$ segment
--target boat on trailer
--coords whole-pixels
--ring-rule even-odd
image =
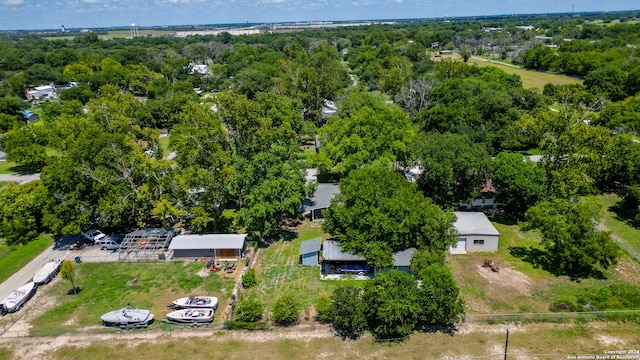
[[[56,259],[48,262],[44,264],[40,270],[34,274],[33,280],[36,285],[40,285],[48,283],[52,279],[54,278],[60,269],[62,261],[61,259]]]
[[[17,311],[21,309],[28,300],[34,295],[36,290],[36,286],[34,282],[30,282],[13,291],[0,305],[0,314],[4,315],[8,313],[12,313]]]
[[[171,322],[191,324],[195,324],[208,323],[212,322],[214,317],[214,310],[210,308],[204,309],[191,309],[181,309],[171,312],[166,315],[167,319]]]
[[[218,301],[217,297],[209,296],[192,296],[188,297],[184,297],[173,301],[171,305],[172,307],[180,309],[192,308],[199,309],[211,309],[216,310],[218,306]]]
[[[127,307],[117,310],[109,312],[101,316],[101,319],[106,327],[119,327],[125,329],[142,328],[146,327],[153,322],[154,315],[149,310],[133,308],[127,306]]]

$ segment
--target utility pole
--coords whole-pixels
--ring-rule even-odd
[[[506,334],[506,339],[504,355],[504,360],[507,360],[508,348],[508,340],[509,334],[509,330],[507,327]]]

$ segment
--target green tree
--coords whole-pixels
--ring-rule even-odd
[[[397,161],[404,161],[408,158],[410,144],[415,136],[416,130],[409,120],[407,115],[400,107],[386,102],[382,96],[376,94],[355,92],[338,105],[341,109],[339,116],[330,118],[327,124],[319,131],[321,146],[316,161],[322,171],[329,171],[343,176],[363,165],[378,161],[385,164],[393,164]]]
[[[405,338],[412,334],[419,320],[421,312],[416,281],[410,275],[392,269],[387,273],[380,273],[365,285],[363,299],[369,329],[374,337],[378,339],[392,339]]]
[[[542,235],[541,243],[546,250],[546,255],[549,264],[554,265],[560,273],[564,273],[574,276],[587,276],[596,275],[616,264],[620,254],[620,249],[613,241],[609,233],[597,230],[597,225],[601,218],[601,209],[597,201],[593,198],[588,197],[578,201],[570,201],[563,199],[557,199],[542,202],[529,209],[525,215],[525,221],[521,227],[524,231],[538,229]]]
[[[72,261],[68,260],[64,260],[61,265],[60,272],[61,277],[70,281],[71,283],[74,294],[77,294],[77,289],[75,285],[75,277],[76,267],[74,263]]]
[[[435,203],[442,207],[457,207],[460,202],[468,201],[478,194],[486,180],[491,160],[483,146],[472,142],[467,136],[447,133],[443,134],[433,133],[419,136],[414,143],[413,159],[424,169],[417,182],[419,187],[426,196],[432,198]]]
[[[34,239],[44,230],[44,226],[42,222],[44,205],[47,197],[47,189],[39,182],[32,182],[22,185],[11,183],[0,188],[0,237],[3,237],[8,244],[19,243],[26,243]]]
[[[376,266],[390,266],[392,262],[392,251],[414,247],[431,250],[435,252],[444,252],[452,243],[451,228],[455,219],[454,215],[443,211],[420,193],[414,184],[408,181],[397,172],[380,165],[368,165],[352,172],[349,176],[340,182],[340,193],[332,201],[331,205],[325,213],[324,230],[339,240],[343,249],[365,257],[368,262]]]
[[[422,282],[419,288],[418,295],[421,311],[418,322],[421,327],[440,325],[450,326],[459,320],[460,315],[464,314],[465,305],[454,278],[451,272],[447,266],[443,264],[432,264],[420,269],[419,277]]]
[[[248,296],[248,298],[241,300],[234,305],[234,320],[242,322],[256,322],[261,320],[264,312],[264,306],[255,295]]]
[[[546,196],[546,180],[544,170],[540,168],[533,162],[519,154],[502,152],[496,156],[493,162],[492,177],[492,184],[498,190],[497,202],[504,204],[504,212],[505,216],[516,219],[521,219],[528,209]]]
[[[331,297],[331,306],[330,317],[336,331],[341,337],[355,339],[361,336],[364,331],[367,327],[367,319],[365,314],[366,306],[363,300],[363,289],[356,286],[346,285],[342,285],[335,288]]]
[[[286,326],[291,325],[297,322],[302,308],[300,301],[293,294],[289,293],[285,293],[277,299],[273,307],[272,312],[272,318],[275,323],[279,325]]]

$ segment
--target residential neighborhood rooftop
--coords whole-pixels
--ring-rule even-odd
[[[339,184],[335,183],[319,183],[315,192],[314,196],[310,198],[305,198],[302,205],[303,207],[303,211],[310,211],[316,209],[328,208],[329,207],[334,196],[340,193]]]
[[[464,235],[478,234],[483,235],[495,235],[499,236],[500,234],[496,228],[491,223],[484,213],[480,212],[454,212],[457,218],[454,224],[455,228],[459,234]]]
[[[178,249],[182,250],[189,249],[199,249],[208,248],[212,246],[221,249],[239,249],[243,247],[247,234],[192,234],[188,235],[179,235],[174,237],[169,247],[169,250],[173,250]]]
[[[318,237],[313,239],[304,241],[301,243],[300,250],[299,254],[301,255],[310,253],[320,251],[322,242],[322,238]]]
[[[340,247],[339,242],[332,240],[326,240],[323,245],[323,251],[322,255],[324,260],[331,261],[366,261],[366,259],[357,255],[343,252]]]

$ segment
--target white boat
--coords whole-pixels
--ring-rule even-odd
[[[60,259],[52,260],[44,264],[40,270],[34,274],[33,280],[36,285],[40,285],[45,284],[55,277],[59,270],[62,262],[61,258]]]
[[[105,326],[111,326],[125,328],[135,328],[146,327],[153,321],[154,315],[148,310],[144,309],[130,308],[128,306],[122,309],[109,312],[101,316],[101,319]]]
[[[184,323],[208,323],[213,321],[214,314],[214,310],[210,308],[204,309],[180,309],[169,313],[166,316],[169,321]]]
[[[195,308],[199,309],[204,308],[216,310],[219,303],[217,297],[209,296],[191,296],[177,299],[172,302],[172,306],[176,308]]]
[[[4,301],[0,306],[0,312],[2,315],[18,311],[34,294],[36,290],[35,282],[30,282],[13,291]]]

